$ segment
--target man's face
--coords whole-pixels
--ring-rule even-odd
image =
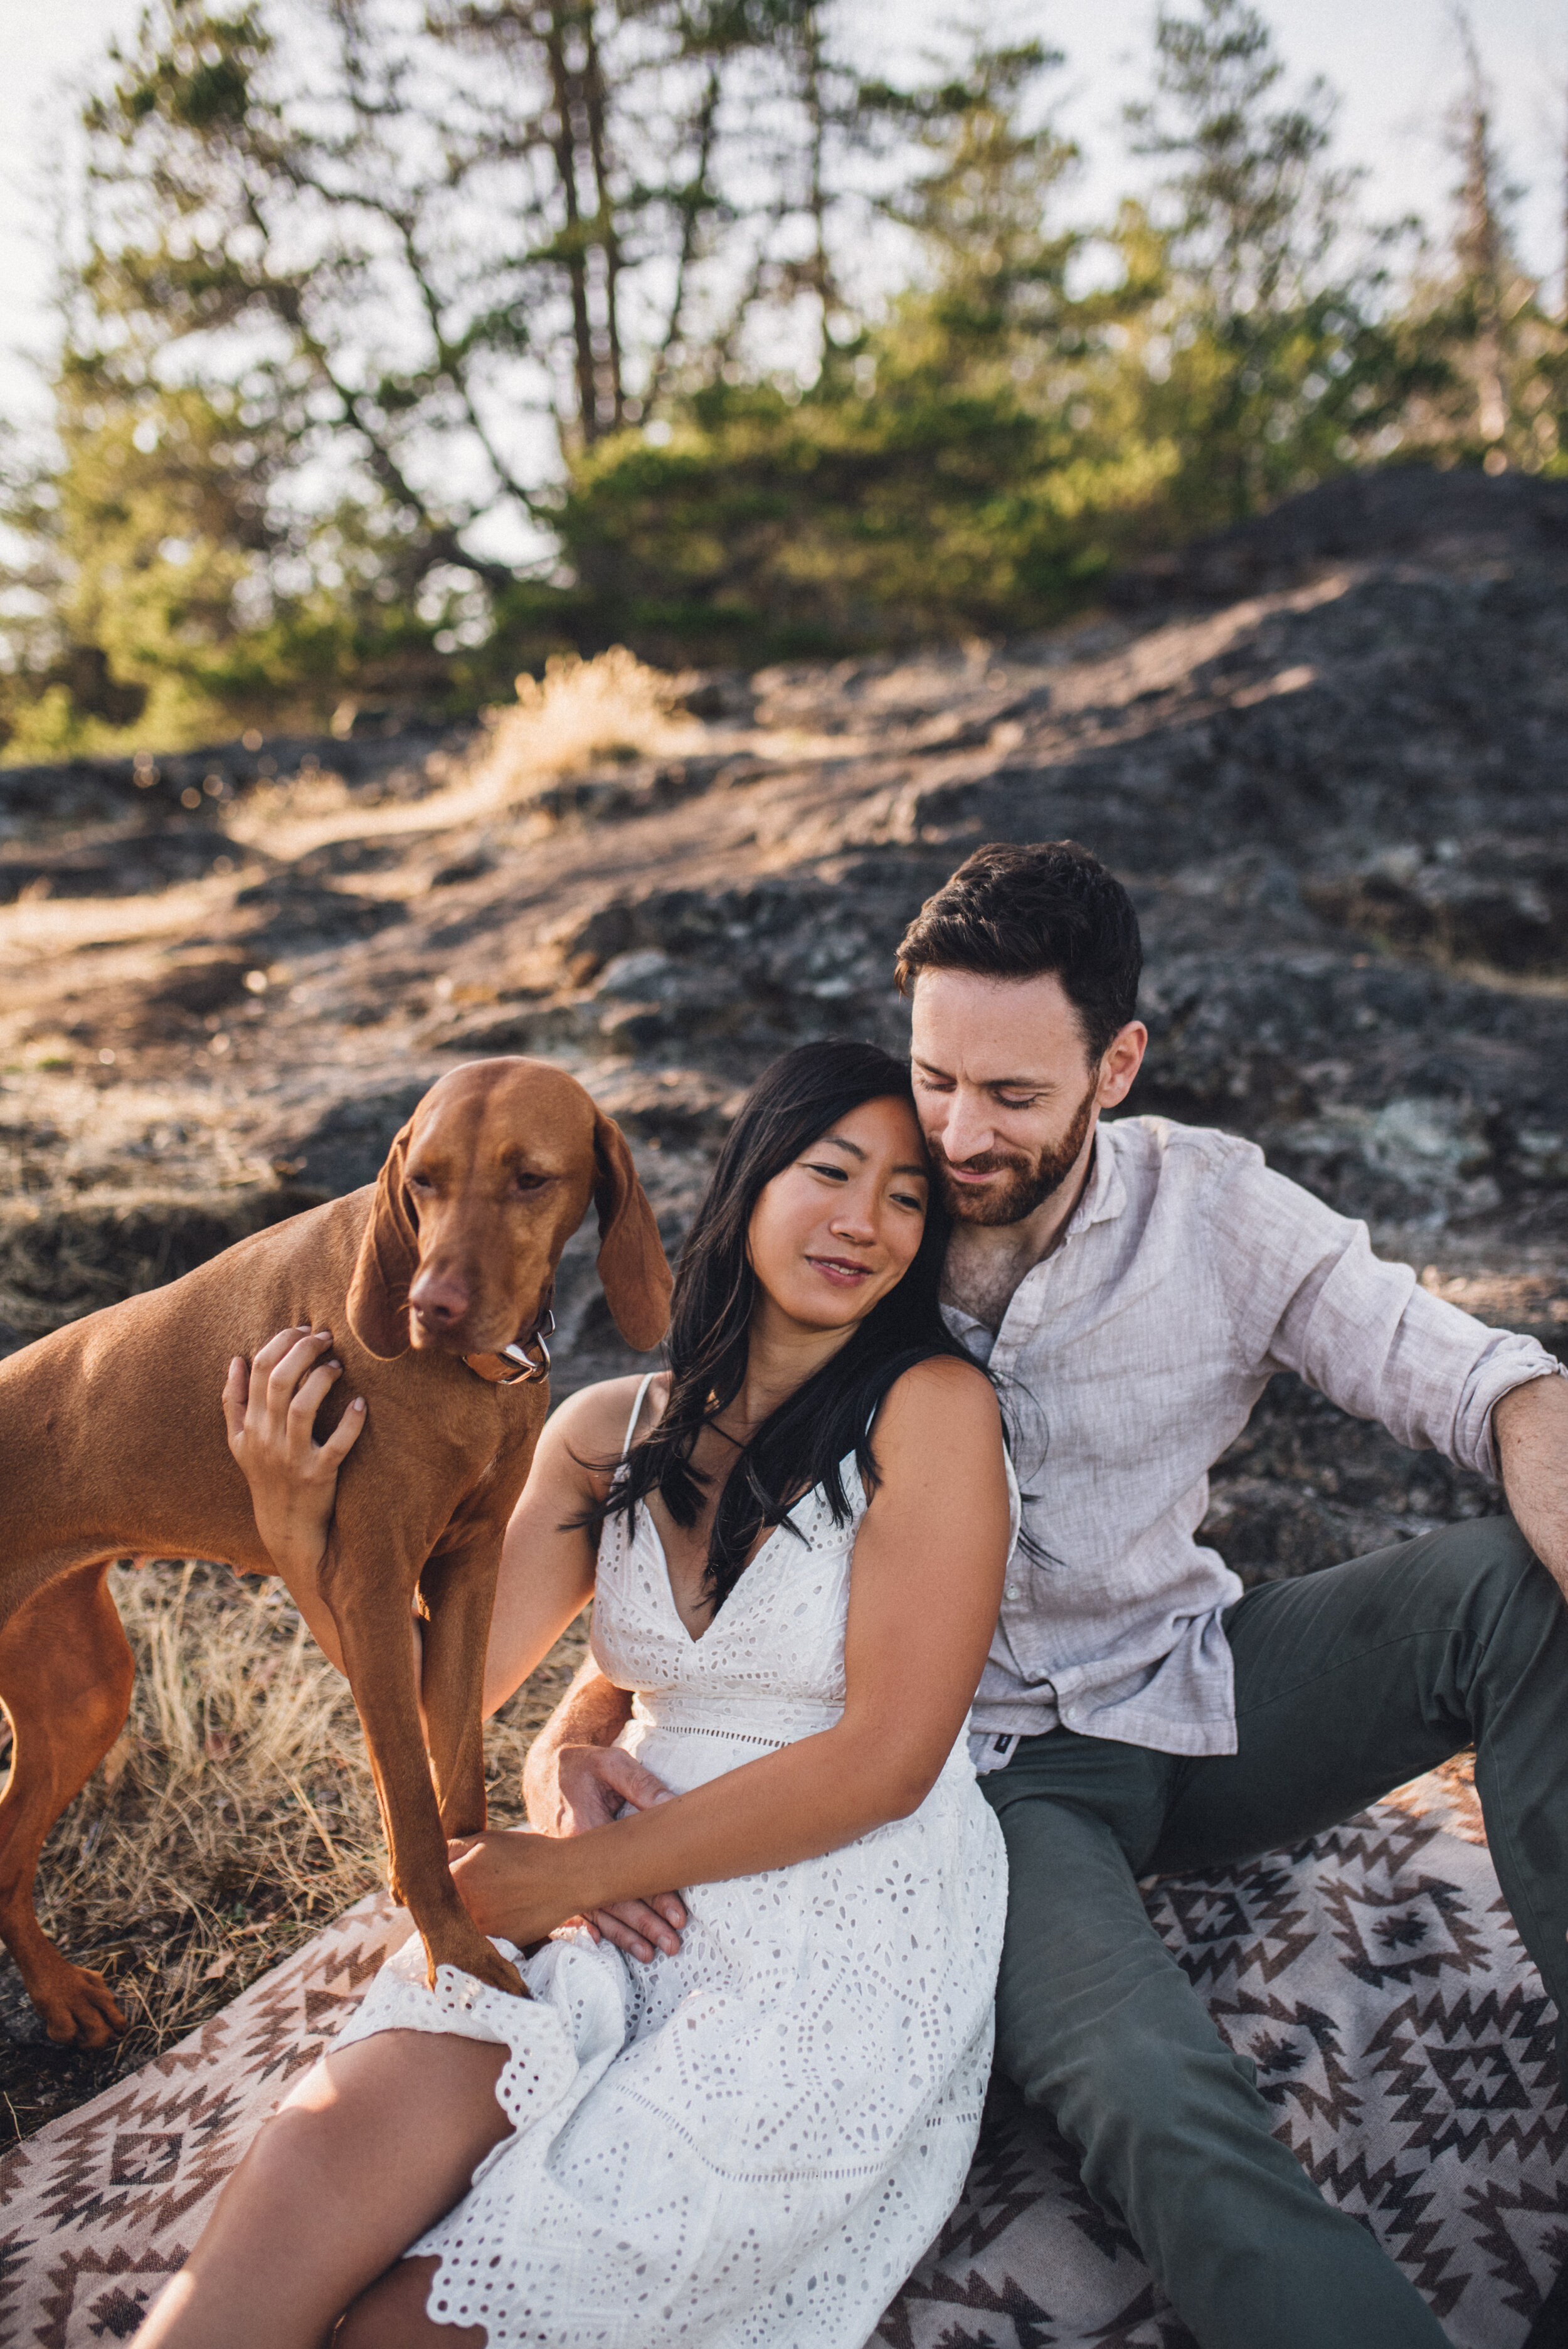
[[[913,1063],[916,1105],[940,1185],[951,1215],[965,1223],[993,1226],[1020,1223],[1053,1196],[1080,1165],[1099,1110],[1124,1099],[1140,1061],[1147,1033],[1136,1021],[1122,1030],[1097,1066],[1088,1058],[1078,1013],[1054,973],[1022,981],[994,980],[973,973],[938,969],[923,972],[915,981],[913,1009]]]

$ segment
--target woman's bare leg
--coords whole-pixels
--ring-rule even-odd
[[[426,2314],[426,2302],[438,2262],[433,2256],[402,2260],[355,2302],[332,2339],[331,2349],[483,2349],[488,2335],[484,2325],[455,2327],[437,2323]]]
[[[480,2162],[512,2128],[494,2093],[508,2051],[496,2042],[391,2030],[330,2054],[314,2068],[263,2128],[229,2180],[187,2264],[158,2300],[139,2336],[139,2349],[324,2349],[337,2317],[390,2269],[411,2242],[463,2196]],[[431,2326],[429,2335],[453,2349],[460,2335]]]

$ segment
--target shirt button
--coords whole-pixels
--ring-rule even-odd
[[[1016,1599],[1019,1595],[1019,1586],[1015,1582],[1009,1582],[1005,1587],[1005,1598],[1009,1600]]]

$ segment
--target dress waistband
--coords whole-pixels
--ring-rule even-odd
[[[655,1732],[709,1737],[760,1751],[771,1751],[834,1727],[842,1717],[842,1705],[805,1699],[699,1697],[685,1693],[655,1692],[634,1696],[632,1720]]]

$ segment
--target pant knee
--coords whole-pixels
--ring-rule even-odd
[[[1173,2046],[1151,2034],[1141,2034],[1123,2047],[1115,2068],[1086,2064],[1066,2084],[1058,2108],[1058,2123],[1080,2149],[1083,2177],[1099,2199],[1108,2196],[1127,2211],[1133,2180],[1156,2176],[1170,2163],[1191,2176],[1191,2164],[1270,2138],[1269,2117],[1256,2092],[1254,2065],[1215,2037],[1211,2047]]]
[[[1459,1588],[1494,1591],[1504,1604],[1518,1591],[1532,1593],[1540,1583],[1542,1599],[1551,1595],[1553,1587],[1512,1517],[1502,1516],[1467,1521],[1429,1537],[1440,1561],[1423,1561],[1423,1573],[1430,1573],[1432,1564]]]
[[[998,2008],[998,2062],[1029,2103],[1047,2111],[1079,2153],[1085,2181],[1097,2197],[1126,2209],[1130,2178],[1139,2171],[1158,2169],[1168,2158],[1183,2161],[1203,2143],[1237,2145],[1270,2133],[1269,2116],[1258,2095],[1254,2064],[1228,2047],[1183,1981],[1174,1987],[1157,1975],[1142,1982],[1125,1998],[1047,2035],[1006,2027],[1004,2006]]]

